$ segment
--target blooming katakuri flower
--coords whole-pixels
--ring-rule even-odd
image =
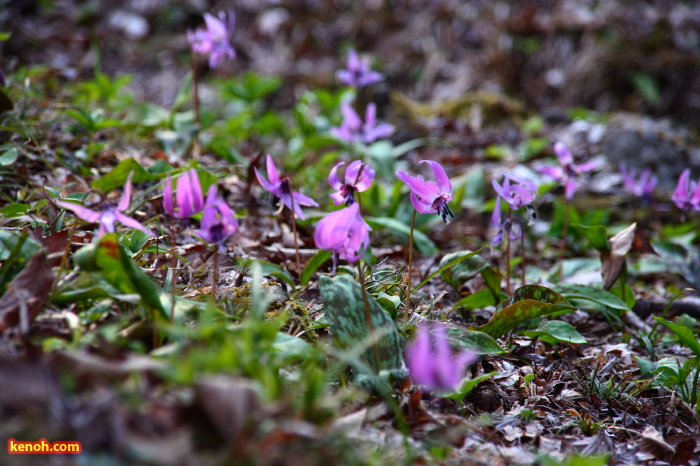
[[[200,229],[193,232],[207,242],[219,244],[219,249],[224,249],[223,243],[229,237],[237,232],[239,225],[234,213],[220,195],[217,197],[216,186],[212,185],[208,190],[206,202],[204,206]]]
[[[363,256],[369,244],[369,233],[371,229],[360,215],[359,204],[354,203],[340,210],[331,212],[319,221],[314,236],[316,247],[330,251],[351,262],[356,262]]]
[[[362,192],[368,189],[371,185],[375,176],[375,170],[374,170],[359,160],[355,160],[348,165],[345,171],[344,182],[343,184],[338,177],[337,171],[340,166],[345,165],[345,162],[341,162],[334,166],[329,175],[328,181],[333,188],[338,191],[330,195],[336,206],[341,204],[350,205],[355,202],[355,192]]]
[[[269,181],[262,176],[258,170],[254,168],[258,180],[264,189],[271,193],[280,199],[280,212],[284,205],[291,209],[293,204],[293,210],[296,217],[303,220],[306,218],[300,206],[318,207],[318,204],[312,199],[298,192],[292,192],[289,177],[280,178],[271,156],[267,154],[266,162]]]
[[[540,172],[555,179],[561,184],[565,186],[565,196],[568,201],[573,197],[578,185],[578,180],[583,173],[596,169],[599,163],[593,161],[577,165],[573,163],[574,159],[567,146],[561,142],[554,143],[554,150],[557,155],[560,165],[559,167],[549,166],[544,166],[539,169]]]
[[[343,116],[343,120],[340,127],[333,127],[330,131],[332,135],[351,144],[357,142],[365,144],[369,144],[379,139],[389,137],[394,131],[394,126],[387,123],[377,124],[376,119],[376,107],[374,103],[370,103],[366,109],[364,124],[349,102],[346,101],[341,104],[341,109]]]
[[[112,205],[106,205],[99,211],[94,211],[85,207],[72,202],[59,201],[55,202],[62,208],[73,211],[77,216],[86,221],[92,223],[99,222],[100,226],[98,232],[98,237],[107,233],[111,233],[115,231],[115,224],[117,221],[131,228],[138,229],[149,235],[153,235],[152,232],[138,221],[124,214],[130,204],[132,186],[131,182],[133,175],[133,171],[128,176],[123,193],[116,207]]]
[[[463,351],[453,358],[445,327],[441,324],[435,324],[430,328],[426,325],[419,325],[416,337],[406,350],[407,365],[412,379],[415,384],[431,390],[450,391],[457,389],[460,382],[465,378],[468,367],[478,361],[480,356],[476,353],[468,350]]]
[[[635,169],[627,170],[625,164],[620,164],[619,167],[620,172],[624,186],[634,195],[641,198],[646,202],[651,202],[652,198],[652,193],[658,183],[658,178],[652,175],[651,169],[647,168],[641,173],[639,180],[636,179],[637,174]]]
[[[518,209],[522,207],[526,207],[529,215],[529,224],[536,219],[536,213],[534,207],[530,204],[535,200],[537,193],[537,188],[535,184],[527,180],[507,175],[504,175],[503,185],[499,185],[494,178],[491,183],[497,193],[497,197],[492,216],[492,225],[499,228],[499,232],[491,242],[492,246],[500,246],[506,233],[512,241],[519,239],[522,232],[522,228],[519,220],[510,216],[501,223],[501,199],[505,200],[512,209]]]
[[[201,211],[204,205],[202,190],[196,170],[192,169],[180,175],[177,181],[177,187],[175,195],[175,205],[173,201],[172,181],[169,173],[166,181],[163,185],[163,207],[170,216],[177,218],[187,218]]]
[[[692,209],[696,210],[700,210],[700,184],[690,180],[690,169],[686,169],[682,173],[679,178],[677,185],[673,193],[672,198],[677,207],[685,211]]]
[[[361,87],[382,81],[384,79],[383,75],[370,69],[369,59],[366,57],[360,58],[354,49],[350,49],[348,53],[347,64],[347,69],[338,70],[336,74],[337,78],[344,84],[353,87]]]
[[[452,185],[444,170],[439,163],[428,160],[421,160],[420,163],[425,163],[429,164],[435,177],[436,182],[429,181],[425,182],[421,176],[415,177],[409,175],[400,169],[396,171],[397,177],[407,185],[411,189],[410,198],[412,203],[417,212],[427,214],[436,213],[442,217],[445,223],[449,223],[449,217],[455,217],[449,208],[448,203],[453,198],[452,191]]]
[[[230,42],[230,35],[233,30],[235,22],[235,16],[232,11],[228,16],[224,12],[220,12],[218,18],[208,13],[204,13],[204,17],[206,29],[199,29],[195,31],[188,31],[188,39],[194,52],[205,55],[209,54],[209,65],[211,69],[216,68],[226,59],[233,59],[237,56]]]

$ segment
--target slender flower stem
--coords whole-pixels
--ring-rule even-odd
[[[195,52],[191,49],[191,55],[190,60],[192,75],[192,97],[195,123],[197,127],[194,137],[193,144],[193,154],[194,158],[198,158],[201,154],[201,148],[199,135],[201,130],[201,123],[200,104],[198,86],[198,81],[197,64]]]
[[[170,225],[171,255],[171,281],[170,285],[171,297],[171,308],[170,312],[171,316],[171,324],[174,324],[174,316],[176,299],[175,290],[177,282],[177,274],[178,276],[176,250],[175,252],[176,241],[174,223],[171,218]]]
[[[562,240],[560,252],[560,260],[563,274],[563,262],[565,257],[567,246],[567,240],[569,225],[569,203],[565,196],[564,207],[563,219],[562,232]]]
[[[215,245],[216,249],[214,253],[213,261],[212,280],[212,296],[214,303],[217,303],[217,293],[218,271],[218,265],[219,245]]]
[[[507,283],[506,289],[506,293],[510,296],[511,290],[511,268],[510,264],[511,260],[511,243],[510,236],[508,233],[507,237],[508,241],[506,247],[506,285]],[[508,219],[512,218],[511,217],[512,209],[509,205],[508,212]]]
[[[291,221],[294,239],[295,250],[297,266],[298,274],[300,278],[302,273],[301,263],[298,244],[298,236],[296,224],[295,207],[294,195],[292,193],[291,197],[291,215],[292,213]],[[290,192],[294,193],[291,186],[291,183],[289,183]]]
[[[403,330],[405,330],[407,323],[410,310],[411,302],[412,280],[413,247],[413,236],[414,232],[415,222],[417,211],[414,209],[412,216],[410,228],[409,239],[408,262],[408,270],[407,281],[406,298],[404,314],[403,326]]]
[[[525,241],[525,237],[524,232],[525,231],[521,232],[521,239],[522,261],[522,287],[526,286],[526,258]]]
[[[369,305],[369,300],[365,285],[364,275],[362,269],[360,260],[357,265],[359,279],[362,290],[366,323],[372,343],[372,345],[376,366],[377,375],[381,371],[380,361],[381,363],[378,342],[374,340],[375,331],[371,316]]]

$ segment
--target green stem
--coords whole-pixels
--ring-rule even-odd
[[[174,223],[172,218],[170,222],[171,248],[171,281],[170,285],[171,297],[171,324],[174,324],[174,316],[176,299],[175,290],[177,282],[177,259],[175,250],[176,240],[175,236]]]
[[[299,251],[298,240],[298,236],[296,224],[294,195],[292,193],[291,198],[291,219],[294,240],[296,259],[297,264],[298,276],[301,277],[302,271]],[[294,193],[293,192],[290,181],[289,186],[290,192]]]
[[[522,287],[526,286],[526,257],[524,231],[521,231],[521,239],[522,261]]]
[[[369,334],[372,341],[372,347],[374,355],[377,374],[380,372],[380,356],[378,342],[374,340],[375,331],[371,317],[371,314],[369,304],[369,300],[365,285],[364,275],[359,261],[358,260],[357,265],[359,279],[362,290],[364,306],[365,316],[366,321]]]
[[[563,275],[563,262],[565,258],[567,242],[568,233],[569,225],[569,205],[568,200],[565,196],[563,217],[562,234],[562,242],[560,252],[560,256],[561,272]]]
[[[193,146],[193,154],[195,158],[198,158],[201,153],[201,148],[199,135],[201,128],[201,123],[200,104],[198,88],[198,77],[196,59],[194,51],[191,51],[190,64],[191,62],[192,80],[192,98],[193,102],[194,118],[196,126],[196,131],[194,135]]]
[[[216,249],[214,253],[213,261],[212,280],[212,298],[215,304],[217,303],[217,293],[218,271],[218,259],[219,249],[218,251],[219,245],[215,245]]]
[[[403,328],[404,332],[405,330],[410,312],[411,302],[412,280],[413,247],[413,241],[415,222],[417,211],[414,209],[411,221],[409,237],[408,264],[408,274],[407,279],[406,300],[404,313]]]

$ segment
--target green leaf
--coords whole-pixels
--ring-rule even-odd
[[[92,182],[91,187],[106,193],[106,192],[124,185],[130,173],[133,172],[132,183],[162,179],[168,170],[164,165],[158,165],[158,173],[150,173],[146,170],[133,158],[129,158],[122,161],[116,166],[106,175]]]
[[[19,216],[25,214],[29,210],[30,206],[27,204],[11,204],[6,206],[0,210],[0,215],[7,217],[14,217]]]
[[[478,254],[487,248],[487,245],[475,251],[465,251],[457,254],[450,262],[443,265],[437,270],[429,275],[429,276],[416,286],[415,286],[413,290],[416,290],[420,288],[437,275],[442,273],[448,270],[452,267],[469,258],[474,256]]]
[[[460,387],[452,393],[443,397],[446,398],[457,400],[461,402],[478,384],[498,374],[498,372],[489,372],[491,373],[484,374],[473,379],[466,378],[462,380]]]
[[[680,338],[681,341],[687,345],[696,356],[700,357],[700,342],[698,342],[692,330],[684,326],[666,320],[660,317],[655,316],[654,319],[664,325]]]
[[[484,288],[479,291],[471,294],[463,298],[453,305],[452,308],[455,309],[463,308],[468,310],[481,309],[486,307],[495,305],[492,292],[488,288]]]
[[[576,310],[563,296],[545,287],[537,285],[527,285],[516,290],[513,296],[499,304],[494,315],[485,325],[478,327],[470,327],[470,330],[482,331],[494,338],[500,337],[526,320],[558,312],[570,312]]]
[[[255,259],[236,259],[236,265],[251,264],[249,265],[259,264],[261,267],[262,275],[271,276],[288,284],[293,288],[295,287],[294,280],[287,270],[272,263],[263,260]]]
[[[360,360],[356,357],[350,359],[350,364],[353,368],[358,385],[370,390],[385,392],[394,381],[406,379],[407,373],[403,358],[403,337],[399,334],[391,317],[372,297],[368,296],[370,314],[373,328],[381,336],[377,342],[380,361],[376,361],[366,320],[362,288],[348,275],[343,274],[332,279],[326,275],[322,275],[319,280],[321,297],[324,304],[324,313],[330,325],[336,346],[349,352],[360,351]],[[375,369],[379,367],[379,374]]]
[[[387,228],[408,237],[410,233],[410,226],[396,219],[387,217],[366,217],[365,220],[373,229],[378,229]],[[429,237],[417,229],[414,229],[414,243],[418,251],[423,255],[427,256],[437,254],[439,250]]]
[[[526,335],[531,338],[539,338],[544,341],[551,344],[559,342],[566,343],[583,344],[587,342],[577,331],[571,324],[562,321],[558,321],[545,321],[541,323],[535,331],[525,331]]]
[[[480,354],[503,354],[507,352],[490,336],[485,333],[466,329],[460,327],[448,326],[447,331],[447,337],[453,347],[467,349]]]
[[[457,290],[464,283],[473,278],[483,270],[490,266],[482,257],[474,255],[486,249],[486,246],[475,252],[467,251],[451,253],[444,256],[440,262],[440,268],[438,272],[441,273],[443,279]]]
[[[302,272],[300,279],[301,286],[306,286],[309,282],[314,272],[333,255],[331,252],[321,249],[308,261]]]
[[[572,284],[568,284],[566,285],[562,285],[554,286],[553,289],[568,299],[579,299],[588,300],[604,306],[623,311],[629,311],[630,309],[624,301],[607,291],[589,286]]]
[[[640,369],[640,372],[643,378],[649,378],[653,377],[653,372],[659,367],[656,363],[639,356],[634,356],[637,362]]]
[[[0,166],[5,166],[14,164],[18,157],[19,153],[17,148],[11,148],[3,153],[0,157]]]
[[[301,339],[283,332],[278,332],[272,345],[284,361],[288,363],[296,361],[312,361],[321,362],[323,359],[323,354],[313,346]]]
[[[611,252],[611,247],[608,238],[607,228],[601,225],[591,226],[587,226],[579,224],[572,224],[571,227],[576,230],[579,230],[590,242],[591,246],[600,252]]]

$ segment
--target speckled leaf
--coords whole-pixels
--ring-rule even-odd
[[[527,285],[516,290],[513,296],[499,304],[494,315],[485,325],[478,327],[470,327],[470,330],[482,331],[494,338],[500,337],[526,320],[558,312],[568,312],[576,310],[563,296],[545,287],[537,285]]]
[[[584,285],[568,284],[556,286],[553,288],[568,299],[582,299],[591,301],[598,304],[623,311],[628,311],[630,310],[626,303],[616,296],[609,292],[604,290]]]
[[[485,333],[452,326],[448,326],[447,335],[452,347],[454,348],[467,349],[480,354],[502,354],[508,352],[500,347],[496,341],[490,336]]]
[[[324,312],[333,334],[335,344],[340,348],[349,350],[367,344],[369,337],[368,327],[366,322],[362,289],[349,275],[342,274],[332,279],[328,276],[322,275],[319,280],[321,297],[324,304]],[[376,364],[373,349],[369,345],[361,354],[361,363],[351,361],[357,383],[368,390],[384,392],[394,380],[403,380],[408,376],[403,357],[403,338],[397,331],[394,322],[386,311],[369,295],[370,314],[375,331],[386,334],[378,340],[380,364]],[[381,369],[378,375],[375,370],[376,366]]]
[[[531,338],[539,337],[542,340],[548,343],[552,344],[560,342],[564,343],[583,344],[587,342],[577,331],[572,325],[566,322],[554,320],[555,321],[545,321],[540,324],[536,330],[526,331],[525,334]]]

